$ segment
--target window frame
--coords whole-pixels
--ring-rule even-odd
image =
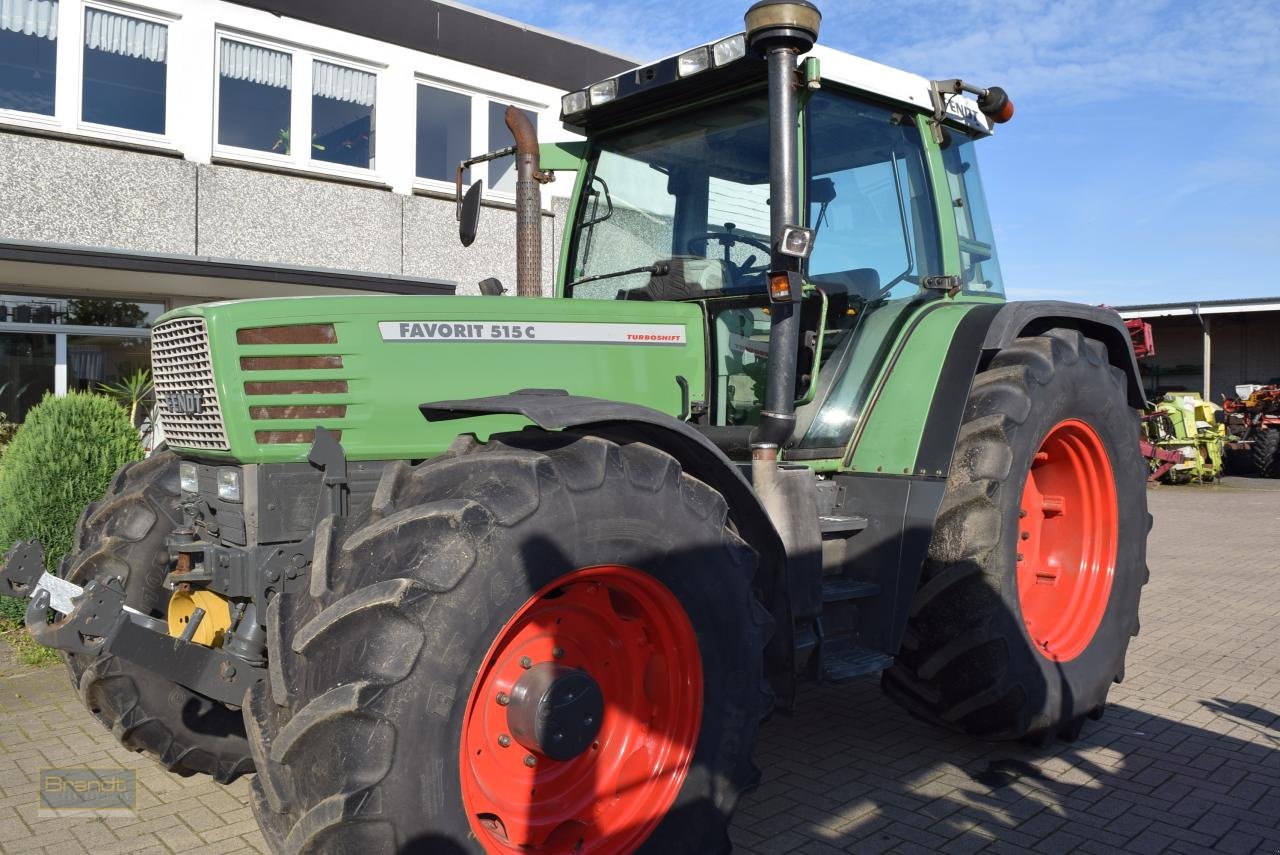
[[[77,39],[74,63],[71,69],[75,85],[72,97],[75,130],[86,135],[154,146],[173,147],[170,127],[172,115],[171,107],[175,102],[178,86],[172,63],[174,26],[181,18],[180,14],[150,9],[112,0],[84,0],[77,4]],[[83,117],[84,75],[84,30],[85,18],[90,8],[165,26],[167,33],[165,92],[165,132],[160,134],[84,121]],[[55,104],[58,96],[55,89]]]
[[[175,25],[183,18],[181,13],[115,0],[58,0],[58,34],[56,42],[54,113],[50,116],[9,109],[0,109],[0,125],[52,132],[141,146],[178,153],[170,121],[179,83],[173,65]],[[157,134],[83,121],[84,22],[87,10],[92,9],[164,25],[168,31],[168,46],[166,58],[165,108],[165,134]]]
[[[515,98],[497,91],[461,85],[455,81],[418,71],[413,77],[413,102],[415,106],[411,128],[414,138],[414,156],[411,168],[413,191],[434,194],[447,194],[452,199],[455,193],[455,180],[443,181],[417,176],[416,141],[418,126],[418,116],[416,108],[418,86],[425,86],[470,97],[470,136],[471,156],[483,154],[506,146],[495,146],[489,139],[489,104],[512,105],[539,115],[539,122],[549,105],[525,99]],[[489,185],[487,168],[484,173],[485,185],[483,199],[514,204],[516,193],[496,190]],[[473,167],[472,182],[479,177],[474,170],[488,167],[487,163]],[[450,168],[456,175],[456,163]]]
[[[246,163],[273,168],[316,173],[374,183],[386,183],[380,166],[383,162],[379,126],[381,105],[387,96],[386,66],[328,51],[264,37],[232,27],[214,25],[212,87],[211,153],[214,160]],[[290,131],[303,130],[301,136],[308,142],[304,155],[299,155],[297,145],[288,155],[221,144],[218,140],[220,116],[221,45],[224,39],[287,54],[291,57]],[[375,78],[375,98],[372,123],[371,167],[356,167],[313,159],[309,143],[312,134],[313,64],[317,61],[373,74]]]

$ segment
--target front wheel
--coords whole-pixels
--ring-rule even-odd
[[[329,560],[315,566],[310,595],[276,600],[267,612],[273,680],[252,692],[246,710],[258,767],[254,809],[272,846],[292,852],[628,853],[638,850],[692,854],[725,850],[727,825],[740,791],[755,780],[751,750],[770,697],[761,673],[768,617],[751,593],[755,554],[727,526],[722,496],[681,472],[675,459],[645,444],[619,445],[596,438],[534,433],[504,436],[415,467],[395,463],[382,478],[369,522],[346,535]]]
[[[1129,637],[1137,634],[1139,597],[1146,579],[1145,544],[1149,524],[1145,488],[1146,465],[1139,451],[1134,412],[1127,406],[1123,373],[1108,363],[1104,345],[1070,330],[1053,330],[1043,335],[1021,338],[995,356],[973,382],[944,497],[900,656],[883,678],[886,690],[915,714],[984,738],[1075,737],[1085,716],[1100,716],[1111,684],[1122,678]]]

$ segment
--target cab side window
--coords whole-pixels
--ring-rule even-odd
[[[1003,294],[1004,288],[995,247],[995,241],[974,149],[975,141],[953,130],[951,143],[942,153],[952,207],[955,217],[961,253],[963,286],[965,291],[975,293]]]
[[[808,267],[808,279],[826,290],[846,290],[851,298],[867,300],[916,292],[922,276],[942,272],[936,223],[920,134],[912,116],[824,90],[813,97],[806,109],[810,181],[807,190],[809,226],[818,232]]]

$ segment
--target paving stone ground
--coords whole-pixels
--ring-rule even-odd
[[[1243,488],[1157,488],[1149,494],[1155,521],[1150,550],[1151,579],[1142,603],[1142,632],[1130,649],[1126,681],[1114,689],[1105,719],[1088,725],[1078,742],[1037,749],[978,742],[917,722],[884,698],[874,682],[809,689],[795,715],[776,715],[764,728],[757,756],[765,775],[760,789],[744,799],[731,833],[739,853],[962,853],[989,852],[1280,853],[1280,493],[1252,481]],[[248,806],[246,781],[224,788],[200,778],[178,779],[123,748],[84,710],[60,667],[25,672],[0,659],[0,851],[74,853],[265,852]],[[134,817],[39,819],[35,809],[35,774],[40,766],[76,764],[138,769],[140,809]]]

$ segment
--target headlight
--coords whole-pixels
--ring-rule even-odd
[[[678,57],[677,65],[678,75],[684,77],[704,71],[709,67],[710,59],[707,48],[703,46],[686,52]]]
[[[618,84],[616,79],[610,79],[592,85],[589,89],[589,98],[591,106],[595,107],[615,100],[617,96]]]
[[[217,490],[219,498],[231,502],[241,502],[241,478],[239,469],[219,469],[217,476]]]
[[[587,91],[583,90],[566,94],[562,98],[562,115],[567,117],[584,112],[589,106]]]
[[[198,493],[199,489],[198,469],[197,464],[189,462],[181,462],[179,467],[180,481],[180,487],[183,492]]]
[[[714,64],[719,67],[742,58],[746,55],[746,45],[745,34],[738,34],[715,43],[712,49]]]

